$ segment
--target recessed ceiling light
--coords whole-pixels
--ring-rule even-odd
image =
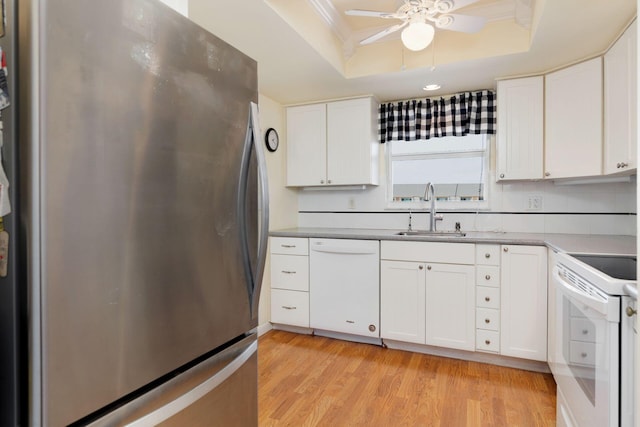
[[[437,90],[441,88],[441,86],[437,84],[429,84],[425,86],[424,85],[423,90],[428,91],[432,91]]]

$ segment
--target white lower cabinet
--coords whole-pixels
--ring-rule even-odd
[[[475,276],[473,264],[474,252],[472,244],[412,243],[382,242],[381,247],[382,256],[388,258],[381,261],[381,337],[386,339],[472,351],[475,349]],[[453,251],[457,248],[457,260],[469,265],[436,263],[430,262],[414,262],[396,261],[395,258],[402,258],[410,251],[413,258],[436,251]]]
[[[421,344],[425,344],[425,313],[426,295],[425,290],[426,270],[424,264],[413,262],[388,261],[384,260],[381,263],[381,336],[388,339]]]
[[[309,327],[309,292],[296,291],[276,289],[271,289],[271,321],[275,323],[294,326],[305,327]]]
[[[426,283],[426,344],[469,351],[475,350],[475,316],[474,312],[475,300],[474,266],[470,265],[436,264],[427,264]]]
[[[541,361],[547,361],[547,248],[540,246],[503,245],[501,263],[501,293],[500,310],[501,314],[500,351],[502,355]]]
[[[308,238],[292,238],[272,237],[270,241],[271,263],[271,323],[309,328],[309,271]]]

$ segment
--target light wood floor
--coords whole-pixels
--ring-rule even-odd
[[[280,331],[271,331],[259,338],[259,426],[438,426],[447,427],[470,426],[555,426],[555,384],[551,375],[414,353],[314,336],[301,335]]]

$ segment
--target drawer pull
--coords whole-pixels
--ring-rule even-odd
[[[355,321],[351,320],[346,320],[346,323],[353,324],[355,324]]]
[[[588,334],[588,330],[583,330],[582,333],[583,335],[587,335]]]
[[[487,281],[491,279],[491,276],[490,275],[486,275],[485,278]]]
[[[283,309],[290,310],[295,310],[298,308],[294,306],[282,306]]]
[[[492,344],[491,343],[491,341],[489,340],[485,340],[485,344],[488,345]]]
[[[433,267],[429,265],[428,267],[427,265],[427,270],[429,270],[429,272],[432,268]]]
[[[587,353],[583,352],[582,354],[581,352],[581,357],[584,358],[588,357],[587,356]]]
[[[487,296],[483,299],[487,302],[488,302],[492,299],[491,298]]]
[[[295,248],[296,246],[297,245],[281,244],[281,247],[286,248]]]
[[[292,271],[282,270],[281,272],[285,274],[296,274],[296,271]]]
[[[504,247],[503,250],[504,252],[508,252],[509,250],[509,248],[508,247]]]
[[[485,321],[486,324],[489,324],[490,323],[490,319],[488,318],[486,318]]]
[[[485,259],[486,257],[487,259],[491,257],[490,253],[486,253],[485,255]]]

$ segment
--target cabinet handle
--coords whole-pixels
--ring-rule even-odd
[[[491,257],[490,253],[486,253],[485,256],[485,258],[489,259]]]
[[[326,182],[323,180],[321,180],[320,183],[323,184]]]
[[[332,180],[327,180],[327,183],[330,184],[332,183]]]
[[[296,271],[290,271],[282,270],[281,272],[285,274],[296,274]]]
[[[351,320],[346,320],[346,323],[353,324],[355,324],[355,321]]]
[[[547,177],[549,177],[551,174],[548,172],[546,172],[545,175]]]
[[[617,162],[617,168],[624,168],[628,166],[628,163],[623,162],[619,162],[618,164]]]
[[[282,244],[281,247],[286,248],[294,248],[297,246],[295,245]]]
[[[427,266],[427,270],[431,270],[433,268],[430,266],[431,265]]]
[[[421,264],[418,268],[420,269],[418,270],[423,270],[424,268],[423,264],[422,266]]]
[[[489,324],[490,323],[490,319],[486,318],[485,321],[486,324]]]
[[[500,178],[504,178],[506,176],[503,174],[504,173],[500,174]]]
[[[588,330],[582,330],[582,334],[585,335],[589,334],[588,333]]]
[[[637,314],[637,310],[636,310],[632,307],[631,306],[627,306],[625,312],[628,317],[632,317],[633,315]]]
[[[293,306],[282,306],[283,309],[290,310],[294,310],[298,308],[294,306]]]
[[[484,298],[486,302],[489,302],[491,300],[490,297],[487,296]]]
[[[485,278],[487,281],[491,279],[491,276],[490,275],[486,275]]]
[[[581,352],[581,357],[584,358],[588,357],[587,356],[587,353],[583,352],[582,354]]]
[[[503,250],[504,252],[508,252],[509,251],[508,247],[504,247]]]
[[[492,344],[491,343],[491,341],[489,340],[485,340],[485,344],[488,345]]]

